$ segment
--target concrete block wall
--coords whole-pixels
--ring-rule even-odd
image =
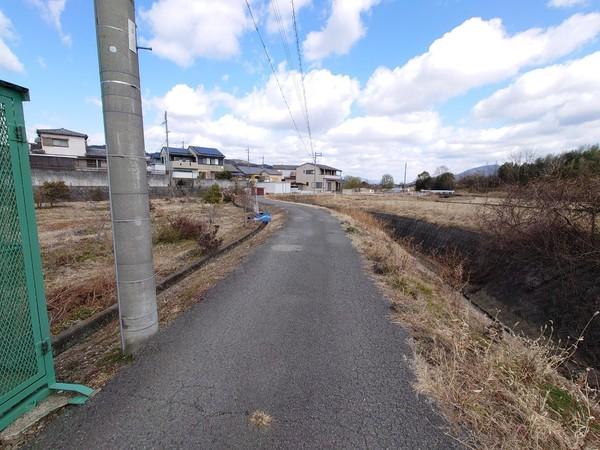
[[[32,168],[32,184],[35,190],[47,182],[63,181],[69,188],[71,200],[76,201],[85,200],[108,199],[108,171],[59,170]],[[223,189],[235,188],[235,182],[228,180],[194,180],[193,187],[190,180],[185,180],[185,185],[180,187],[176,185],[174,190],[176,195],[196,195],[199,190],[208,188],[214,184],[218,185]],[[150,196],[155,198],[169,196],[168,175],[148,174],[148,180]]]

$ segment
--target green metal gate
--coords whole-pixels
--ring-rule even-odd
[[[82,403],[92,391],[85,387],[56,383],[54,371],[43,283],[42,271],[33,200],[27,141],[25,134],[22,102],[29,100],[28,90],[0,80],[0,430],[4,429],[17,417],[28,410],[54,390],[74,390],[84,395],[73,398],[73,403]]]

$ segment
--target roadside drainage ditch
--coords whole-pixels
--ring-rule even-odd
[[[500,255],[494,252],[489,235],[456,227],[438,225],[417,219],[376,212],[371,213],[384,222],[395,239],[404,243],[409,242],[411,248],[423,256],[435,258],[450,254],[459,256],[468,275],[467,283],[462,294],[477,307],[515,332],[534,338],[539,338],[545,325],[547,335],[552,329],[553,337],[563,345],[573,344],[595,312],[600,309],[600,290],[599,275],[591,268],[583,266],[567,273],[546,267],[534,259],[523,263],[521,259],[517,263],[513,255]],[[584,340],[579,343],[576,355],[576,365],[600,369],[600,320],[595,319],[585,333]]]

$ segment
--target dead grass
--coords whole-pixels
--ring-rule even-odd
[[[249,418],[249,422],[257,428],[262,429],[270,426],[273,420],[271,416],[265,412],[261,410],[257,410],[250,414]]]
[[[61,332],[77,321],[88,317],[116,302],[112,248],[112,237],[108,202],[81,202],[67,203],[56,208],[37,209],[37,217],[51,327],[53,334]],[[176,217],[186,217],[196,220],[211,220],[218,229],[215,236],[211,235],[211,242],[221,242],[225,245],[246,233],[251,228],[245,224],[243,210],[229,204],[214,206],[206,204],[195,198],[185,199],[164,199],[152,201],[152,219],[155,232],[166,227]],[[201,249],[195,240],[184,240],[175,242],[154,243],[154,262],[158,281],[183,267],[209,249]]]
[[[423,264],[388,235],[382,224],[364,210],[336,206],[337,213],[354,244],[363,254],[379,285],[391,302],[392,319],[411,331],[415,353],[416,390],[434,398],[450,422],[456,425],[456,437],[470,447],[496,449],[520,448],[529,449],[571,449],[600,448],[600,429],[598,395],[588,387],[586,377],[570,381],[560,375],[557,369],[572,353],[571,349],[557,349],[548,336],[533,340],[505,332],[503,327],[479,313],[446,281],[461,278],[456,274],[449,274],[446,280]]]
[[[486,197],[470,195],[460,196],[446,199],[435,196],[423,196],[400,194],[349,194],[347,195],[320,195],[316,197],[307,195],[278,196],[282,199],[299,202],[317,204],[331,208],[353,208],[386,213],[422,220],[440,225],[456,226],[469,229],[478,230],[480,225],[477,218],[483,209],[483,205],[490,203],[499,203],[499,199],[495,197]]]

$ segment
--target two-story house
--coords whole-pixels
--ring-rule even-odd
[[[172,170],[172,177],[176,179],[206,179],[210,180],[215,179],[216,173],[224,171],[224,155],[218,150],[214,148],[210,148],[194,146],[188,146],[188,148],[184,148],[168,147],[170,148],[163,147],[160,153],[161,162],[165,165],[167,171]]]
[[[317,192],[337,192],[342,190],[342,181],[341,170],[335,168],[330,166],[319,164],[315,165],[312,163],[305,163],[297,167],[296,172],[296,184],[302,189]]]
[[[40,129],[36,130],[38,136],[35,143],[30,145],[30,162],[32,168],[68,170],[106,170],[107,166],[106,155],[106,147],[103,145],[87,145],[88,135],[63,128],[59,129]]]
[[[193,146],[189,146],[188,149],[196,156],[197,164],[198,164],[199,178],[204,179],[215,179],[217,173],[224,171],[224,161],[225,157],[218,149],[214,148]]]
[[[299,188],[296,178],[297,165],[273,165],[273,168],[281,172],[284,181],[289,182],[292,188]]]

